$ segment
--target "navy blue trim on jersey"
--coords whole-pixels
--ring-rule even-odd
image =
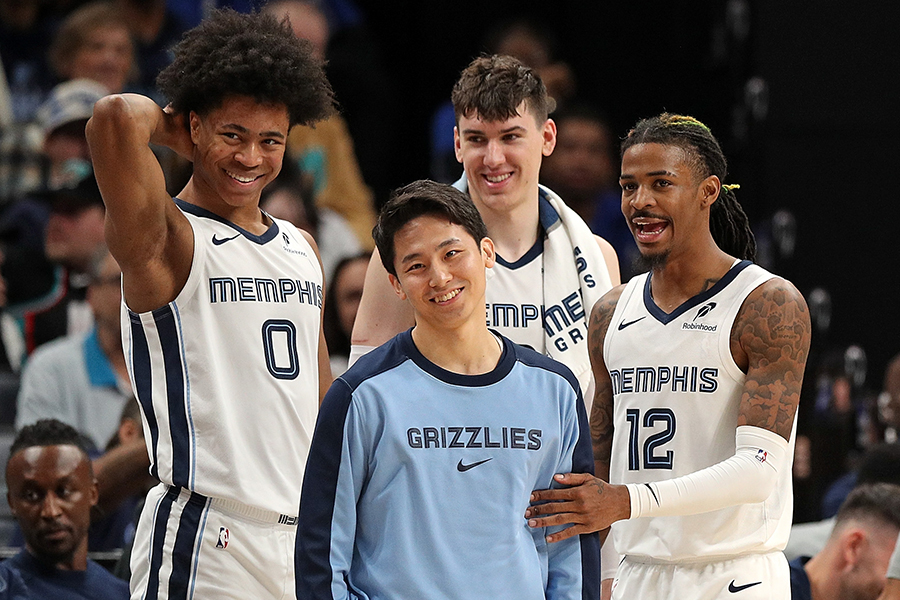
[[[192,492],[184,506],[179,522],[172,554],[172,571],[169,579],[168,600],[188,600],[188,591],[192,570],[191,568],[194,556],[194,546],[200,526],[201,519],[208,500],[205,496]]]
[[[482,387],[494,384],[505,378],[512,369],[515,363],[515,352],[512,346],[512,342],[503,337],[503,350],[496,367],[489,372],[477,375],[468,375],[456,373],[446,370],[433,363],[423,356],[416,346],[412,338],[411,330],[398,335],[398,343],[402,349],[419,368],[436,378],[448,384],[465,387]]]
[[[498,254],[495,253],[495,258],[496,262],[507,269],[514,270],[526,266],[542,254],[544,245],[544,239],[543,232],[540,232],[535,243],[524,255],[514,262],[510,262],[504,259]]]
[[[170,433],[172,444],[172,485],[189,488],[191,471],[190,464],[190,436],[186,412],[185,399],[184,373],[181,357],[181,347],[173,311],[170,304],[153,312],[162,351],[166,385],[166,392]]]
[[[295,588],[297,598],[332,598],[330,553],[333,516],[341,462],[344,424],[352,399],[352,389],[347,382],[340,378],[333,382],[322,402],[316,424],[310,451],[303,480],[301,496],[307,498],[299,512],[297,535],[295,541]],[[319,494],[306,492],[307,486],[314,486],[316,490],[322,490]]]
[[[134,390],[150,429],[150,438],[151,466],[150,473],[154,478],[159,479],[158,470],[158,440],[159,436],[158,423],[152,403],[152,383],[150,354],[146,336],[139,317],[133,313],[129,313],[133,344],[132,364],[136,389]]]
[[[180,489],[170,486],[160,503],[156,513],[151,541],[151,552],[148,584],[144,594],[144,599],[154,599],[158,597],[159,583],[159,574],[162,564],[167,525],[172,505],[180,493]]]
[[[539,221],[541,226],[544,231],[549,231],[551,227],[560,221],[560,217],[547,198],[547,194],[544,190],[539,188]]]
[[[710,299],[732,282],[738,274],[753,263],[744,259],[735,265],[717,282],[709,289],[689,299],[670,313],[666,313],[656,305],[652,298],[651,287],[652,272],[646,277],[643,294],[643,300],[646,309],[656,320],[665,325],[671,322],[686,312]]]
[[[266,232],[261,235],[256,235],[240,227],[218,215],[206,209],[189,203],[178,198],[173,198],[176,205],[183,211],[196,216],[211,219],[227,225],[235,230],[248,240],[261,245],[270,241],[278,235],[279,231],[278,225],[273,218],[273,223]]]

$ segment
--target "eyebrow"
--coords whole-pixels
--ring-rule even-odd
[[[240,133],[247,134],[251,133],[249,129],[240,125],[234,123],[224,124],[223,128],[227,129],[231,129],[236,131]],[[258,135],[261,137],[275,137],[280,139],[284,139],[285,135],[279,131],[269,131],[267,132],[262,132]]]
[[[500,131],[501,134],[505,134],[513,132],[526,131],[525,127],[518,125],[516,125]],[[485,132],[481,129],[467,128],[462,131],[463,134],[482,134]]]
[[[660,170],[646,173],[646,175],[651,177],[656,176],[664,176],[677,177],[677,174],[666,170]],[[624,173],[620,175],[619,179],[633,179],[637,176],[629,174],[624,174]]]
[[[447,246],[452,245],[461,241],[459,238],[451,238],[442,242],[436,246],[436,249],[441,249]],[[400,260],[401,264],[408,262],[417,258],[422,254],[418,252],[414,252],[409,254],[405,256]]]

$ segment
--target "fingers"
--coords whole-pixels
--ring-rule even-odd
[[[556,481],[565,485],[574,486],[589,482],[594,479],[594,476],[588,473],[568,473],[564,474],[558,474],[553,477]]]
[[[540,515],[546,515],[566,513],[572,509],[572,503],[568,502],[552,502],[550,503],[542,504],[531,506],[526,509],[525,516],[527,518]]]

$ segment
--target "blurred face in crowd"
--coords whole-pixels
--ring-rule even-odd
[[[22,449],[10,458],[7,468],[8,503],[23,532],[27,550],[40,561],[67,570],[82,570],[86,569],[87,539],[91,508],[98,502],[98,491],[89,460],[82,450],[72,445],[53,445],[49,446],[34,446]]]
[[[617,171],[618,165],[612,158],[609,150],[611,141],[609,133],[603,125],[593,120],[579,117],[572,117],[557,122],[558,134],[556,147],[552,155],[545,159],[541,174],[547,181],[549,186],[564,197],[573,194],[582,197],[592,197],[602,190],[616,185]]]
[[[336,274],[334,298],[329,299],[336,304],[341,329],[349,336],[351,332],[359,306],[368,265],[368,258],[362,257],[349,262]]]
[[[134,55],[130,33],[127,28],[111,25],[94,28],[86,35],[84,43],[71,59],[68,75],[69,79],[86,78],[99,82],[108,88],[111,93],[118,93],[124,90],[133,66]]]
[[[45,253],[49,260],[81,272],[86,272],[99,244],[104,242],[104,230],[105,210],[101,205],[92,204],[87,206],[73,206],[57,205],[52,208],[45,232]]]
[[[97,327],[120,333],[121,326],[120,318],[121,290],[121,270],[113,257],[107,253],[104,258],[98,271],[92,278],[87,290],[87,300],[92,310]]]

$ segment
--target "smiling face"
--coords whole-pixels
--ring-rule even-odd
[[[468,181],[469,193],[480,212],[507,212],[521,206],[537,202],[538,177],[542,159],[552,153],[556,142],[556,127],[553,121],[548,119],[539,124],[524,102],[518,108],[518,115],[503,121],[486,122],[481,120],[476,113],[468,117],[461,116],[454,132],[456,158],[463,165]]]
[[[204,116],[191,112],[190,117],[191,138],[195,145],[194,158],[194,178],[196,186],[205,192],[199,203],[216,214],[228,218],[230,212],[248,208],[257,209],[261,190],[277,176],[281,168],[289,126],[289,116],[286,106],[261,104],[250,98],[239,96],[225,99],[221,105]]]
[[[477,242],[462,226],[450,222],[446,217],[426,214],[409,221],[393,236],[396,275],[388,275],[396,293],[402,299],[408,299],[416,314],[416,325],[426,324],[436,328],[455,328],[476,318],[484,325],[485,287],[485,268],[494,265],[494,245],[488,237]]]
[[[69,79],[87,78],[101,83],[112,93],[119,93],[124,89],[133,67],[133,48],[129,30],[124,26],[105,25],[90,31],[85,37],[84,42],[72,58],[68,74]]]
[[[53,445],[49,446],[32,446],[21,450],[11,457],[7,467],[8,502],[23,532],[27,549],[41,561],[65,569],[86,568],[87,533],[90,522],[90,508],[97,503],[98,493],[87,455],[74,445]]]
[[[650,262],[651,267],[662,266],[672,254],[691,248],[699,240],[709,240],[709,208],[718,196],[720,184],[716,175],[699,180],[693,169],[686,150],[676,146],[648,143],[631,146],[623,155],[620,182],[622,190],[622,210],[643,257]]]

